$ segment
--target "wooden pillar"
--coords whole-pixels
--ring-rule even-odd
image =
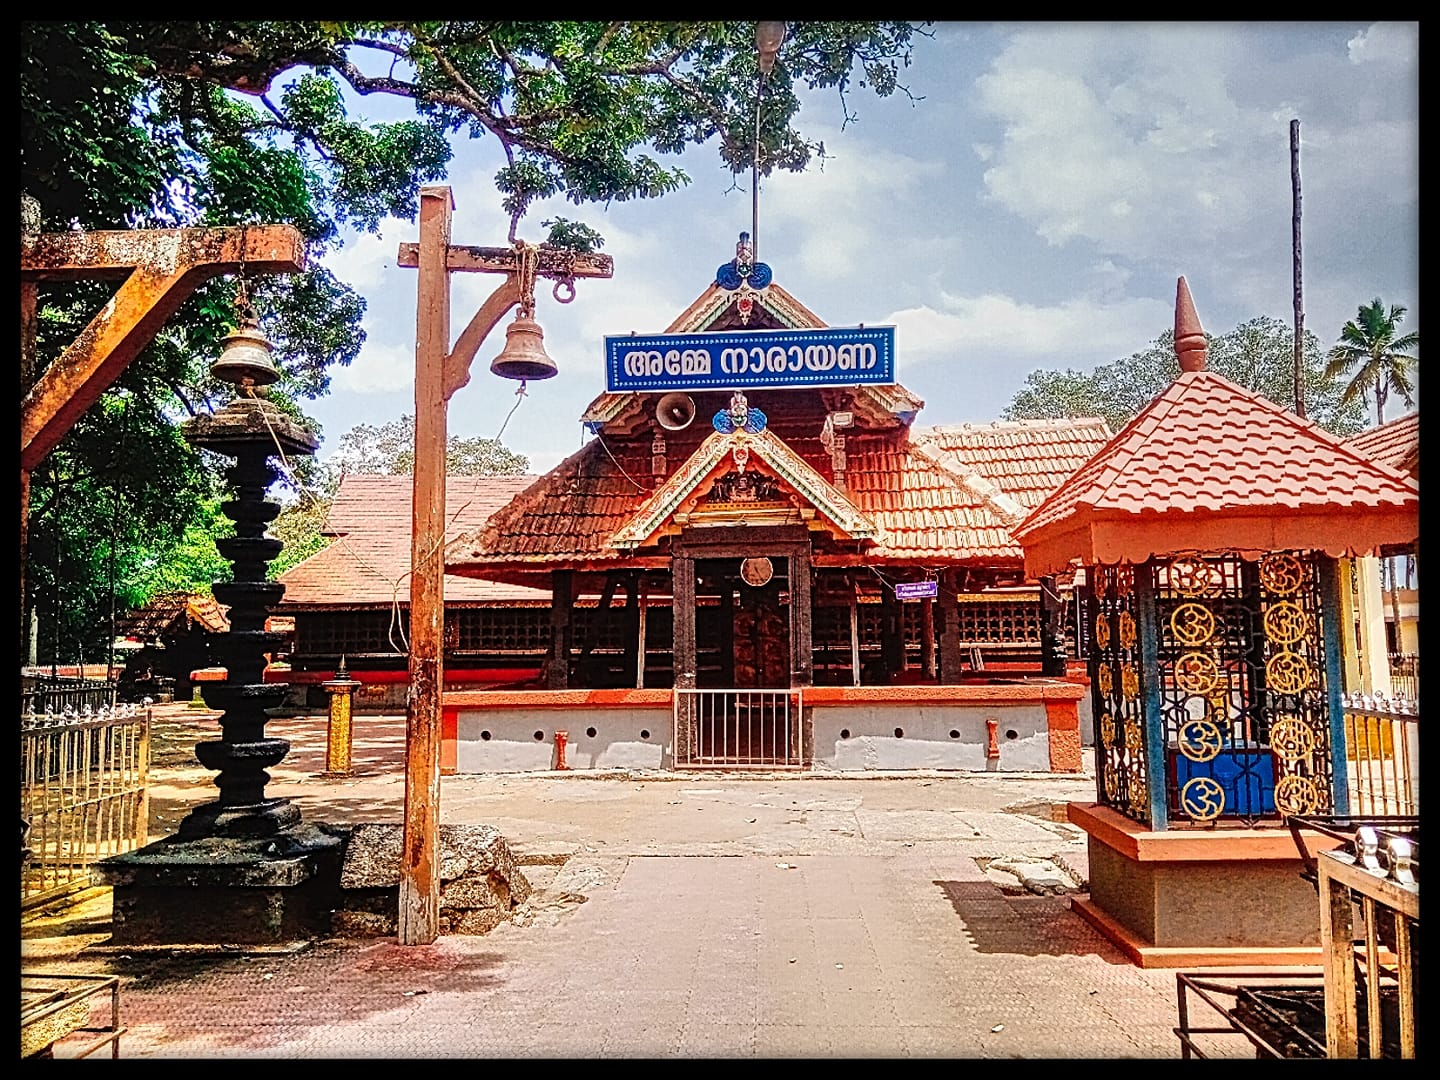
[[[675,555],[672,560],[673,631],[674,643],[674,686],[678,689],[693,689],[696,685],[697,660],[696,656],[695,609],[695,578],[694,559],[686,555]]]
[[[453,206],[448,188],[421,188],[420,204],[415,396],[415,444],[411,565],[409,688],[407,700],[407,746],[404,825],[399,889],[398,938],[401,944],[430,944],[438,937],[440,884],[438,852],[440,797],[441,692],[443,687],[443,559],[446,486],[445,455],[447,442],[444,367],[450,340],[450,309],[447,264]]]
[[[551,575],[551,638],[550,657],[546,674],[546,688],[552,690],[569,689],[569,672],[573,630],[572,618],[575,595],[574,572],[569,570],[554,570]]]
[[[937,679],[937,669],[934,602],[929,598],[923,598],[922,603],[921,625],[922,635],[922,662],[924,674],[927,679]]]
[[[856,686],[861,685],[860,638],[859,631],[858,598],[856,583],[852,571],[846,571],[846,578],[849,585],[849,606],[852,672],[852,684]]]
[[[813,663],[812,602],[810,549],[808,545],[796,547],[789,559],[791,622],[791,645],[792,651],[790,683],[792,687],[809,687],[813,685]]]
[[[673,685],[676,690],[695,689],[697,668],[695,621],[695,573],[694,560],[685,554],[672,557]],[[677,695],[675,742],[673,750],[674,761],[678,764],[691,761],[694,752],[692,702],[688,695]]]
[[[903,673],[905,657],[900,601],[895,597],[893,587],[883,583],[881,593],[882,617],[881,650],[883,671],[888,683],[890,677]]]
[[[629,573],[625,576],[626,602],[624,613],[624,630],[622,639],[626,642],[625,654],[626,666],[631,670],[636,670],[637,658],[643,675],[644,643],[639,634],[640,623],[639,582],[642,572],[637,570]]]
[[[638,583],[638,610],[636,636],[637,640],[636,689],[644,688],[645,671],[647,660],[647,593],[645,576],[642,571],[637,577]]]
[[[959,640],[958,597],[959,587],[956,570],[947,569],[941,572],[938,607],[941,623],[939,638],[939,671],[941,684],[958,685],[961,681],[961,656]]]

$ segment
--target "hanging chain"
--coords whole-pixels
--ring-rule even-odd
[[[518,274],[521,297],[519,304],[520,316],[533,319],[535,310],[534,288],[539,254],[537,246],[517,240],[515,244],[518,264]]]
[[[248,223],[241,227],[240,251],[237,275],[237,287],[234,303],[236,315],[236,329],[255,328],[258,324],[258,315],[250,298],[245,270],[245,261],[248,244]]]

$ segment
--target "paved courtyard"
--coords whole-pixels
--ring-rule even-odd
[[[549,774],[445,777],[442,787],[442,820],[496,825],[520,857],[536,893],[522,919],[479,937],[443,936],[433,946],[400,946],[392,939],[318,941],[300,950],[205,956],[196,951],[107,949],[109,895],[100,890],[81,909],[21,924],[25,970],[116,973],[122,977],[123,1058],[439,1058],[764,1057],[1177,1058],[1175,972],[1137,968],[1069,908],[1067,896],[1018,892],[984,869],[994,862],[1050,860],[1084,876],[1084,838],[1052,808],[1093,797],[1090,777],[932,774],[855,778],[642,774],[595,776]],[[359,718],[352,775],[324,778],[324,719],[276,721],[268,730],[294,741],[268,792],[293,797],[310,822],[400,821],[403,809],[403,717]],[[193,762],[193,743],[215,731],[212,716],[170,705],[156,721],[152,835],[168,835],[189,805],[214,797],[209,774]],[[1252,1057],[1250,1044],[1235,1035],[1213,1043],[1218,1056]]]

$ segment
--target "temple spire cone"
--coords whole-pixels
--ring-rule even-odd
[[[1208,342],[1195,309],[1185,277],[1178,277],[1174,334],[1174,346],[1182,371],[1200,371],[1206,368],[1208,356]]]

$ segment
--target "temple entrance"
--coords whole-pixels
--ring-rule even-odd
[[[676,764],[681,767],[768,768],[799,767],[804,764],[801,695],[809,680],[809,668],[795,657],[809,654],[809,569],[808,539],[802,549],[800,543],[696,545],[675,559],[676,669],[694,676],[675,680]],[[802,576],[797,587],[795,568],[798,562]],[[797,653],[797,634],[804,648]]]
[[[695,560],[697,687],[753,690],[789,688],[790,682],[790,622],[789,559],[782,557],[753,556],[748,558],[706,559]]]

